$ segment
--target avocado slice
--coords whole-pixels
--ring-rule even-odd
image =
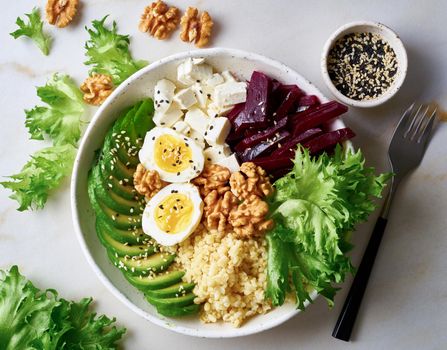
[[[161,252],[145,257],[142,257],[138,259],[135,259],[123,257],[116,257],[109,250],[108,255],[109,257],[115,265],[115,266],[119,267],[132,274],[138,275],[139,274],[148,274],[151,272],[159,272],[167,269],[174,260],[176,255],[167,253]]]
[[[173,308],[178,307],[187,306],[194,303],[194,298],[195,300],[196,296],[194,293],[191,292],[184,295],[178,297],[166,298],[159,298],[153,297],[147,294],[145,294],[146,299],[153,305],[157,307],[158,308]]]
[[[141,275],[137,276],[126,273],[123,274],[129,282],[137,288],[143,291],[160,289],[168,287],[182,281],[181,280],[185,273],[184,271],[170,271],[165,273],[154,276],[145,276]]]
[[[168,287],[160,289],[154,290],[149,290],[144,293],[147,295],[156,298],[170,298],[179,297],[186,294],[190,292],[194,289],[195,283],[179,282]]]
[[[200,309],[200,305],[198,304],[193,304],[189,305],[180,307],[172,307],[160,306],[156,307],[158,313],[159,313],[164,316],[169,317],[177,317],[193,315],[197,314]]]
[[[101,178],[104,185],[112,191],[119,196],[129,200],[139,200],[145,198],[138,194],[133,185],[128,182],[122,180],[118,180],[115,176],[106,171],[106,169],[104,166],[104,172],[99,165],[94,166],[97,168]]]
[[[158,250],[153,242],[142,244],[135,245],[127,243],[122,243],[113,239],[112,237],[102,230],[97,224],[97,233],[100,240],[103,245],[115,253],[119,256],[145,257],[154,254]]]
[[[96,230],[104,232],[108,234],[112,239],[121,243],[135,244],[139,244],[143,243],[151,238],[143,232],[142,228],[130,229],[125,230],[114,227],[108,223],[108,220],[104,220],[103,218],[97,217],[96,224]]]

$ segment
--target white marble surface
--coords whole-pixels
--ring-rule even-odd
[[[330,311],[321,298],[305,312],[279,327],[261,334],[238,339],[222,340],[197,339],[175,334],[144,321],[123,306],[101,284],[88,265],[82,254],[71,225],[68,183],[51,197],[44,211],[18,213],[16,203],[8,199],[8,192],[0,188],[0,268],[6,268],[17,263],[23,272],[40,286],[56,288],[66,298],[94,297],[98,311],[113,315],[129,330],[124,343],[126,349],[164,349],[168,348],[199,349],[224,349],[235,348],[258,349],[325,349],[330,348],[375,349],[445,349],[447,345],[447,289],[445,252],[447,248],[447,167],[444,142],[447,132],[447,125],[441,124],[429,148],[421,167],[403,183],[396,197],[387,231],[382,244],[351,342],[347,344],[333,339],[331,333],[351,280],[346,281],[336,299],[336,307]],[[405,106],[415,99],[437,100],[447,108],[447,1],[375,1],[367,2],[337,1],[259,1],[255,3],[246,1],[169,1],[183,9],[190,5],[209,10],[217,22],[214,46],[232,47],[260,53],[282,61],[301,73],[328,94],[319,71],[320,50],[331,32],[348,21],[365,19],[381,21],[398,31],[409,53],[408,78],[398,96],[382,107],[369,110],[351,109],[345,122],[359,134],[353,143],[364,150],[369,163],[381,170],[387,169],[385,152],[392,130]],[[148,1],[134,0],[83,0],[79,17],[74,25],[62,30],[50,29],[55,39],[51,55],[45,58],[28,40],[14,40],[7,34],[13,30],[16,17],[31,9],[36,2],[20,0],[4,6],[0,14],[0,105],[2,110],[0,122],[0,175],[8,175],[18,171],[32,152],[43,146],[43,142],[29,141],[25,127],[23,109],[33,107],[38,101],[34,86],[42,85],[50,74],[56,71],[68,73],[81,82],[88,70],[82,63],[84,59],[83,44],[87,37],[83,26],[108,13],[118,22],[120,32],[132,34],[132,48],[135,57],[153,61],[170,54],[191,48],[176,37],[162,43],[138,32],[137,23],[141,11]],[[360,226],[354,238],[353,261],[358,262],[372,228],[373,216],[370,222]],[[44,1],[37,3],[42,9]]]

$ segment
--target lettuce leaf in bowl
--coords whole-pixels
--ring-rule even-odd
[[[366,220],[375,207],[373,198],[381,196],[382,189],[391,175],[387,174],[376,176],[373,168],[365,167],[365,160],[360,150],[355,153],[349,150],[345,150],[338,146],[331,157],[325,153],[317,157],[311,157],[307,149],[301,148],[297,150],[292,171],[274,183],[276,190],[274,197],[270,199],[271,215],[277,226],[266,236],[269,244],[268,261],[268,281],[266,296],[271,299],[274,305],[282,305],[289,290],[295,291],[297,307],[304,310],[304,301],[310,300],[310,291],[315,290],[326,298],[331,306],[337,289],[334,285],[343,281],[347,273],[354,271],[349,257],[345,254],[352,248],[347,237],[358,223]]]

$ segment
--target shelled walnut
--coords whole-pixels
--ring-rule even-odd
[[[209,13],[205,11],[201,13],[200,18],[198,9],[193,7],[188,7],[187,11],[184,14],[181,19],[181,32],[180,37],[182,41],[189,42],[193,42],[198,47],[203,47],[207,45],[210,39],[214,23]]]
[[[229,221],[228,219],[231,212],[238,207],[238,201],[236,197],[228,190],[222,194],[218,194],[218,190],[212,190],[204,199],[205,206],[204,207],[204,217],[206,220],[206,224],[209,229],[215,229],[222,233],[228,232]]]
[[[180,21],[180,16],[178,8],[174,7],[170,7],[165,3],[160,0],[146,7],[140,21],[139,30],[143,32],[147,32],[157,39],[162,40],[167,39],[177,27]]]
[[[201,174],[191,182],[197,186],[198,186],[200,193],[204,199],[211,191],[216,190],[220,194],[222,194],[230,189],[228,182],[230,178],[231,174],[229,169],[225,167],[221,166],[217,164],[211,164],[205,166]]]
[[[231,175],[230,182],[231,190],[236,197],[242,200],[248,198],[249,196],[256,195],[262,198],[268,196],[273,192],[273,188],[265,170],[251,162],[246,162],[241,165],[239,172],[236,172]]]
[[[55,25],[60,28],[66,27],[73,19],[77,12],[78,0],[48,0],[46,6],[46,16],[47,20],[50,24]]]
[[[159,175],[157,171],[153,170],[147,170],[141,163],[139,163],[134,174],[134,186],[138,193],[145,196],[148,200],[151,198],[164,187],[168,184],[165,181],[161,180]]]
[[[114,88],[111,77],[109,75],[99,74],[94,73],[93,75],[88,77],[82,84],[80,87],[80,89],[84,94],[83,98],[85,102],[94,105],[98,105],[102,104],[107,97],[112,93]]]

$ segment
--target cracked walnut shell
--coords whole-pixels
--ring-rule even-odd
[[[77,12],[78,0],[48,0],[46,6],[46,16],[47,20],[50,24],[55,25],[60,28],[66,27],[73,19]]]
[[[165,3],[160,0],[146,7],[140,21],[139,30],[143,32],[147,32],[154,37],[159,40],[163,40],[169,37],[172,32],[176,29],[180,21],[179,10],[175,7],[170,7]]]
[[[114,88],[111,77],[109,75],[99,74],[94,73],[93,75],[88,77],[82,84],[80,87],[80,89],[84,94],[83,98],[85,102],[94,105],[99,105],[103,103],[108,96],[112,93]]]
[[[261,198],[265,197],[274,192],[268,176],[265,170],[251,162],[246,162],[241,165],[239,172],[232,173],[230,180],[231,191],[239,200],[245,199],[253,195],[259,196]]]
[[[194,42],[197,47],[203,47],[207,45],[210,39],[212,31],[213,25],[214,24],[211,17],[208,12],[204,11],[201,14],[199,19],[199,13],[197,8],[192,7],[188,7],[187,11],[184,14],[181,19],[181,32],[180,37],[182,41],[187,42]]]
[[[165,181],[161,180],[159,175],[157,171],[153,170],[147,170],[141,163],[139,163],[134,174],[134,186],[138,193],[145,196],[148,200],[151,198],[164,187],[168,184]]]

